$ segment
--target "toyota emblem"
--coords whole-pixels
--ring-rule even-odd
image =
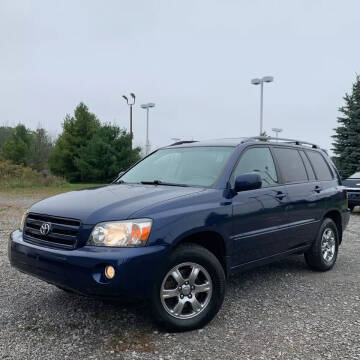
[[[46,235],[50,232],[51,228],[51,224],[49,223],[43,223],[40,228],[40,232],[42,235]]]

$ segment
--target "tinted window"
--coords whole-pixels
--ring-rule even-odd
[[[324,181],[333,179],[333,176],[325,160],[321,154],[317,152],[313,151],[307,151],[307,154],[315,170],[318,180]]]
[[[315,174],[313,169],[311,165],[309,160],[303,151],[300,151],[300,154],[305,165],[306,170],[308,175],[309,181],[316,180]]]
[[[278,179],[273,159],[269,148],[265,147],[260,147],[258,148],[252,148],[248,150],[242,155],[236,168],[234,172],[234,177],[243,174],[254,172],[258,172],[262,179],[262,187],[266,187],[273,186],[278,184]]]
[[[274,148],[274,151],[278,160],[282,176],[283,176],[285,183],[292,183],[308,181],[308,179],[304,164],[302,160],[298,151],[294,149],[280,148]]]
[[[233,151],[234,147],[217,147],[198,147],[170,148],[160,149],[140,162],[121,177],[122,181],[130,183],[139,183],[143,181],[151,181],[158,180],[164,182],[175,184],[181,184],[203,186],[211,186],[217,179]]]

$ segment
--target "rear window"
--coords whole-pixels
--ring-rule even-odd
[[[333,175],[331,172],[329,167],[324,158],[319,152],[311,151],[307,151],[307,154],[315,170],[316,175],[318,180],[323,181],[333,180]]]
[[[290,183],[307,182],[308,179],[304,164],[301,158],[299,153],[296,149],[278,148],[274,148],[275,154],[278,160],[281,173],[285,182],[286,183]]]

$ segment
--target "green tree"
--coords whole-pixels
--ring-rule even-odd
[[[6,141],[10,140],[14,132],[14,128],[12,127],[5,126],[1,126],[0,129],[0,151],[1,149],[1,148]]]
[[[44,128],[38,128],[33,135],[33,141],[30,152],[30,156],[29,163],[30,167],[37,171],[41,171],[47,169],[49,157],[53,147],[52,141]]]
[[[57,140],[50,156],[49,163],[50,170],[56,175],[64,176],[69,182],[108,182],[114,179],[119,172],[126,169],[140,158],[140,148],[131,149],[131,136],[125,130],[121,129],[117,126],[108,124],[102,126],[95,115],[89,112],[88,108],[81,102],[76,109],[73,117],[67,115],[63,124],[63,131]]]
[[[343,178],[346,178],[357,171],[360,171],[360,76],[357,76],[355,82],[352,87],[352,94],[345,94],[344,100],[346,104],[338,109],[342,114],[338,119],[339,126],[335,130],[336,134],[332,136],[334,139],[333,147],[334,152],[337,156],[338,166],[340,173]]]
[[[84,103],[80,103],[75,110],[74,116],[67,115],[63,123],[63,131],[57,140],[49,159],[49,166],[51,171],[56,175],[64,176],[69,181],[76,182],[81,181],[82,177],[79,169],[76,164],[76,161],[92,139],[94,135],[100,127],[100,122],[95,115],[89,112],[88,108]]]
[[[81,174],[81,181],[86,182],[108,182],[114,179],[120,171],[125,170],[140,159],[140,148],[131,149],[131,137],[129,133],[115,125],[106,124],[100,127],[91,140],[81,153],[79,157],[74,161]]]
[[[27,129],[24,125],[20,124],[15,127],[12,135],[10,140],[6,141],[2,147],[2,157],[7,160],[9,160],[15,164],[23,165],[28,166],[31,156],[31,150],[34,139],[33,132]]]

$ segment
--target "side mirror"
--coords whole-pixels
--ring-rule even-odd
[[[246,173],[248,174],[243,174],[236,177],[235,181],[235,185],[234,189],[236,193],[237,192],[249,190],[253,190],[261,188],[262,184],[262,180],[260,175],[257,173]]]

